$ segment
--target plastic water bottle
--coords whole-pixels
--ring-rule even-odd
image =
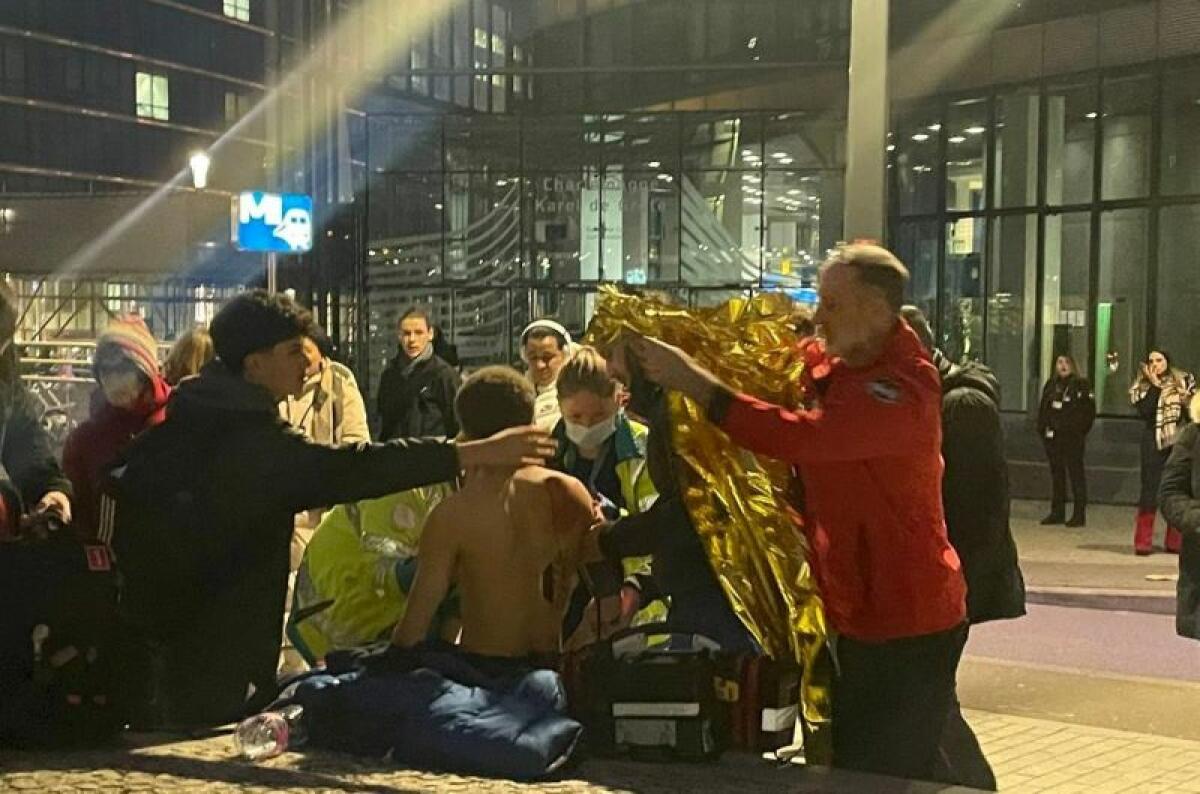
[[[302,722],[303,710],[302,706],[293,704],[278,711],[270,711],[248,717],[239,724],[235,733],[235,743],[238,753],[244,758],[250,761],[259,761],[278,756],[290,748],[302,747],[308,736]]]

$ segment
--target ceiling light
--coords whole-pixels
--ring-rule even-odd
[[[658,168],[662,165],[660,161],[651,161],[647,163],[648,167],[653,168]]]
[[[1086,118],[1090,120],[1094,120],[1098,117],[1098,113],[1094,111],[1086,114]]]
[[[911,139],[916,142],[925,142],[929,140],[930,136],[926,133],[916,133],[911,136]]]
[[[885,147],[887,152],[891,152],[895,151],[896,148],[894,144],[889,144]]]
[[[941,127],[941,123],[935,123],[928,126],[927,129],[932,132],[940,131]]]
[[[965,132],[971,135],[980,135],[986,132],[986,128],[982,126],[976,125],[965,129]]]
[[[966,141],[966,137],[959,135],[948,137],[948,141],[953,144],[960,144]]]

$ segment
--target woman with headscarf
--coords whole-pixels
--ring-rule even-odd
[[[140,316],[130,315],[113,321],[98,339],[93,361],[93,373],[99,386],[93,394],[90,417],[68,436],[63,451],[63,467],[75,490],[75,524],[86,537],[93,537],[97,531],[100,494],[105,472],[134,437],[146,429],[163,421],[171,388],[160,374],[157,356],[157,342]]]
[[[1192,374],[1172,367],[1168,355],[1162,350],[1152,350],[1130,389],[1130,399],[1144,423],[1141,450],[1141,491],[1135,525],[1134,543],[1135,553],[1141,556],[1152,554],[1155,516],[1158,506],[1158,493],[1164,465],[1180,430],[1187,421],[1187,407],[1195,390],[1195,380]],[[1181,546],[1181,535],[1176,528],[1168,526],[1164,544],[1167,552],[1178,553]]]

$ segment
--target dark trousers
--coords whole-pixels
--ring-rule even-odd
[[[833,763],[835,767],[917,780],[941,781],[947,768],[956,769],[963,764],[942,748],[948,721],[956,709],[956,670],[966,641],[967,629],[965,625],[940,633],[879,643],[865,643],[842,636],[833,641],[835,672],[832,696]]]
[[[1053,439],[1045,439],[1044,444],[1051,471],[1052,485],[1051,514],[1060,516],[1065,514],[1067,478],[1069,478],[1075,513],[1080,515],[1086,510],[1087,502],[1086,474],[1084,464],[1085,438],[1062,437]]]

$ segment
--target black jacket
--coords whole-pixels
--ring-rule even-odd
[[[999,413],[999,385],[991,370],[978,364],[956,365],[935,350],[932,358],[941,375],[943,396],[943,501],[949,538],[960,557],[967,586],[968,618],[973,623],[1018,617],[1025,614],[1025,589],[1010,525],[1008,472]]]
[[[114,471],[117,495],[115,548],[126,580],[121,606],[130,624],[146,631],[165,647],[165,689],[172,723],[213,725],[239,717],[250,685],[269,698],[274,683],[289,568],[289,553],[294,514],[303,510],[360,500],[454,479],[459,474],[455,446],[440,440],[395,441],[388,444],[328,447],[310,442],[283,421],[272,395],[213,362],[196,379],[183,382],[168,405],[166,421],[135,439]],[[151,533],[122,533],[122,501],[150,506],[175,517],[169,549]]]
[[[0,359],[0,463],[19,492],[26,509],[32,509],[48,491],[61,491],[69,496],[73,493],[69,479],[65,476],[55,456],[49,436],[41,424],[41,412],[33,396],[20,379],[14,350],[10,348]]]
[[[598,542],[606,558],[616,560],[628,557],[653,556],[653,577],[643,581],[643,588],[656,595],[678,595],[699,590],[722,592],[701,541],[686,510],[678,481],[675,454],[671,445],[671,422],[666,397],[659,387],[639,378],[632,384],[629,408],[646,421],[649,429],[646,441],[647,466],[652,481],[659,496],[648,510],[621,518],[605,527]]]
[[[416,365],[413,371],[406,375],[404,371],[409,360],[401,350],[382,372],[377,399],[378,408],[381,419],[380,438],[385,441],[395,438],[442,436],[454,439],[459,429],[454,412],[454,400],[461,383],[461,378],[456,370],[435,354],[429,359]]]
[[[1182,636],[1200,640],[1200,426],[1190,424],[1181,431],[1175,442],[1162,474],[1158,497],[1162,514],[1168,524],[1180,530],[1183,535],[1183,543],[1179,559],[1176,624],[1177,633]]]
[[[1044,386],[1039,406],[1037,425],[1039,437],[1056,442],[1082,440],[1093,427],[1096,411],[1094,395],[1089,380],[1077,375],[1072,375],[1065,379],[1053,375]],[[1053,431],[1053,438],[1047,439],[1047,431]]]

